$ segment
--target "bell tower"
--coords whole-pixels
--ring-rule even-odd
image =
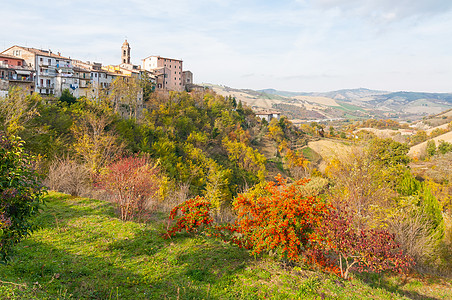
[[[121,63],[128,64],[130,64],[130,49],[131,49],[126,39],[121,48],[122,52],[121,57]]]

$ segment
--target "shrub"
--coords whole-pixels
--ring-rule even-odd
[[[83,194],[89,190],[90,185],[89,181],[90,173],[84,166],[68,158],[64,158],[62,159],[58,159],[51,164],[49,170],[47,178],[45,181],[46,186],[51,189],[57,191],[69,194],[73,196],[79,196]]]
[[[161,180],[160,171],[156,164],[151,161],[147,156],[135,156],[123,158],[108,166],[105,171],[98,176],[97,182],[97,187],[104,189],[113,197],[110,199],[118,205],[119,212],[121,220],[131,220],[137,217],[142,217],[146,211],[152,208],[152,206],[159,194]]]
[[[279,257],[294,261],[298,261],[302,252],[309,246],[310,240],[315,227],[319,225],[324,215],[327,211],[327,205],[318,198],[307,195],[297,188],[303,185],[309,180],[300,180],[292,184],[288,184],[287,180],[278,175],[276,178],[277,182],[269,182],[265,187],[266,192],[260,195],[255,193],[250,193],[239,195],[233,205],[237,214],[236,227],[243,237],[251,246],[253,254],[272,251],[277,253]]]
[[[449,152],[452,152],[452,144],[448,142],[441,140],[439,143],[437,151],[442,154],[445,154]]]
[[[42,198],[44,193],[44,189],[40,183],[39,177],[32,165],[33,157],[28,156],[23,149],[23,143],[20,139],[13,136],[7,138],[0,133],[0,255],[2,260],[6,261],[7,256],[12,246],[16,244],[25,236],[31,233],[35,227],[33,226],[32,218],[38,211],[39,206],[42,202]]]
[[[188,200],[174,207],[170,213],[170,220],[175,220],[176,218],[176,222],[170,229],[169,227],[165,236],[167,238],[174,236],[178,232],[186,231],[190,233],[198,231],[200,227],[205,226],[209,226],[213,222],[213,218],[211,217],[210,212],[211,204],[202,197],[197,196],[197,197]]]
[[[436,153],[436,144],[434,140],[433,139],[428,141],[426,146],[427,148],[426,147],[427,154],[429,157],[434,156]]]
[[[355,227],[350,216],[343,210],[337,210],[332,210],[316,229],[317,236],[314,240],[319,250],[323,252],[325,257],[334,257],[339,268],[341,277],[347,279],[350,271],[354,269],[360,272],[366,271],[375,272],[382,272],[388,270],[401,270],[411,265],[412,259],[403,253],[395,239],[395,235],[390,233],[386,230],[380,230]]]
[[[400,210],[395,214],[393,219],[389,223],[389,229],[396,234],[396,240],[404,251],[413,259],[416,264],[416,269],[423,271],[430,263],[436,259],[437,255],[436,250],[436,246],[438,243],[438,239],[431,231],[432,226],[431,221],[426,220],[425,215],[418,209],[412,207],[408,207]]]

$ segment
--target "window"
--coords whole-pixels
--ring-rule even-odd
[[[126,56],[126,50],[123,50],[123,55]]]
[[[48,59],[48,64],[51,65],[51,59]]]
[[[17,66],[21,66],[21,62],[19,60],[17,64],[19,65]]]
[[[40,62],[44,61],[43,60],[42,56],[41,58],[40,56]]]

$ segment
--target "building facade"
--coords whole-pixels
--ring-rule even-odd
[[[142,69],[152,72],[162,74],[164,79],[161,80],[160,85],[156,88],[162,89],[178,91],[184,91],[184,86],[182,80],[183,64],[183,60],[173,59],[157,56],[150,56],[142,60]]]
[[[15,45],[2,52],[2,54],[12,55],[12,56],[21,58],[26,62],[27,66],[35,70],[35,75],[34,80],[36,92],[45,95],[51,95],[60,96],[62,91],[66,88],[69,88],[71,84],[75,84],[73,77],[73,70],[70,58],[61,56],[60,53],[55,54],[50,50],[43,50],[32,48],[23,47]]]
[[[33,93],[35,89],[35,85],[34,80],[35,72],[32,68],[28,66],[24,59],[13,56],[6,54],[0,54],[0,79],[2,82],[0,85],[1,95],[6,96],[8,90],[12,87],[16,86],[21,88],[28,94]]]

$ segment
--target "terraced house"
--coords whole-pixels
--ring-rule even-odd
[[[73,69],[70,58],[61,56],[60,53],[55,54],[50,50],[41,50],[33,48],[24,47],[15,45],[3,51],[1,54],[10,55],[16,57],[21,58],[26,62],[27,66],[36,71],[34,79],[35,87],[35,91],[43,95],[48,95],[53,94],[59,97],[64,89],[70,89],[74,90],[78,84],[78,80],[73,77]]]
[[[32,68],[28,66],[24,59],[16,57],[6,54],[0,54],[0,96],[5,96],[10,88],[16,86],[22,88],[25,92],[30,94],[35,91],[34,80],[34,76],[35,72]]]

